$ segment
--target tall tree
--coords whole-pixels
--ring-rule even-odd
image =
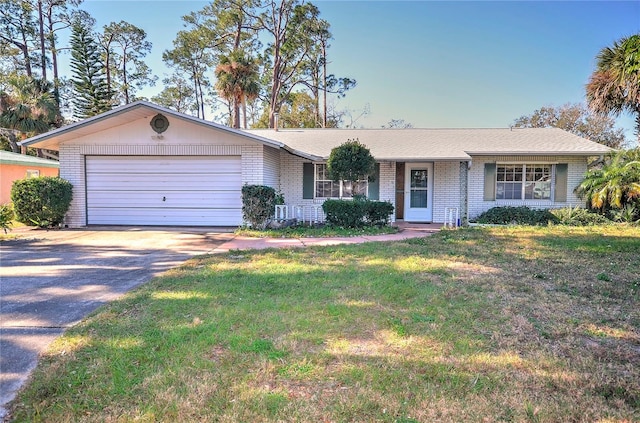
[[[182,113],[197,113],[198,107],[194,99],[194,90],[189,84],[189,82],[179,75],[175,74],[163,79],[163,83],[165,87],[159,94],[151,98],[151,101],[162,106],[176,111]]]
[[[254,60],[245,56],[243,52],[239,50],[235,50],[228,56],[221,56],[219,65],[216,68],[216,75],[217,79],[216,88],[221,96],[230,102],[233,111],[231,124],[235,128],[240,128],[240,108],[243,107],[244,117],[244,127],[247,127],[246,104],[247,101],[257,97],[259,92],[258,75],[258,71],[257,66]]]
[[[118,23],[113,22],[104,27],[104,40],[110,40],[105,49],[107,64],[106,68],[110,70],[110,58],[113,58],[115,72],[119,79],[120,94],[125,104],[130,103],[135,97],[136,90],[148,85],[154,85],[157,78],[152,75],[151,70],[142,59],[151,51],[152,43],[146,40],[146,32],[140,28],[123,20]],[[114,47],[114,52],[109,51],[110,47]]]
[[[582,137],[608,146],[614,148],[621,148],[625,143],[625,137],[623,129],[615,128],[615,121],[612,117],[592,112],[589,108],[581,104],[566,104],[560,107],[548,106],[542,107],[536,110],[530,115],[521,116],[513,122],[513,126],[517,127],[532,128],[555,127],[562,129]]]
[[[105,78],[103,64],[101,60],[99,48],[94,35],[87,26],[80,21],[76,21],[72,27],[71,44],[71,58],[72,81],[74,92],[73,104],[74,108],[74,117],[81,119],[96,115],[111,109],[112,105]]]
[[[628,112],[635,116],[635,128],[639,146],[640,144],[640,34],[636,34],[614,42],[612,47],[604,47],[596,57],[596,69],[592,74],[586,87],[586,96],[590,107],[596,112],[618,116],[623,112]]]
[[[10,45],[18,49],[20,52],[21,59],[16,62],[19,71],[25,71],[27,76],[33,76],[33,62],[32,51],[37,37],[32,5],[28,1],[0,0],[0,40],[3,45]]]
[[[17,144],[18,138],[23,138],[46,132],[60,125],[58,107],[52,92],[53,84],[42,79],[16,74],[6,79],[6,89],[0,92],[0,128],[3,128],[2,134],[9,139],[13,152],[20,152]]]
[[[214,62],[212,53],[208,50],[206,31],[202,30],[180,31],[173,42],[174,49],[163,52],[163,61],[181,75],[183,75],[192,82],[194,98],[197,108],[197,117],[205,118],[205,94],[211,86],[210,81],[206,74],[207,69],[212,66]]]

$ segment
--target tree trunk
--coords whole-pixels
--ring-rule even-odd
[[[50,6],[47,13],[48,29],[48,35],[49,47],[51,52],[52,60],[53,77],[54,89],[54,98],[60,110],[60,98],[59,85],[60,87],[58,68],[57,56],[57,52],[54,33],[53,26],[53,10],[52,6]]]
[[[125,104],[129,104],[129,91],[127,79],[126,62],[126,51],[123,51],[123,81],[125,100]]]
[[[42,0],[38,0],[38,12],[39,34],[40,43],[41,55],[42,79],[46,81],[47,80],[46,69],[46,51],[45,47],[44,24],[44,20],[42,4]]]
[[[327,123],[327,67],[326,46],[326,42],[323,41],[322,45],[323,63],[323,114],[322,127],[326,129]]]

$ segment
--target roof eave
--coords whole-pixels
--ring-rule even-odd
[[[239,129],[232,128],[217,124],[213,122],[209,122],[199,118],[174,111],[145,101],[137,101],[111,110],[96,116],[91,117],[75,123],[35,136],[18,143],[20,146],[35,146],[57,136],[61,135],[131,111],[140,108],[145,107],[158,112],[167,114],[173,117],[201,125],[207,127],[221,130],[251,139],[276,148],[282,148],[286,145],[278,141],[247,133]],[[59,142],[55,145],[59,147]]]

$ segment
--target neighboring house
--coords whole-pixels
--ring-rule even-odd
[[[56,161],[5,151],[0,151],[0,204],[12,202],[10,197],[12,186],[14,181],[32,177],[49,176],[58,176],[59,170],[59,163]]]
[[[392,218],[415,222],[446,222],[446,208],[457,208],[463,222],[494,206],[523,205],[538,208],[557,208],[584,204],[573,192],[587,170],[587,157],[606,154],[610,149],[559,129],[342,129],[240,130],[230,128],[140,101],[24,141],[22,145],[58,150],[60,154],[60,176],[73,183],[73,201],[65,222],[70,227],[98,224],[132,225],[235,226],[242,224],[240,189],[244,183],[269,185],[282,192],[288,205],[295,206],[309,219],[325,199],[365,192],[370,198],[393,202],[396,210]],[[376,182],[336,183],[326,177],[326,161],[332,149],[350,139],[357,139],[369,148],[377,163]]]

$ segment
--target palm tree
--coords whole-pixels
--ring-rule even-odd
[[[587,207],[604,211],[611,209],[619,209],[640,199],[640,147],[632,150],[622,151],[612,154],[600,169],[589,170],[582,183],[576,189],[576,194],[587,201]]]
[[[628,112],[635,115],[636,134],[640,143],[640,33],[615,41],[612,47],[603,48],[596,57],[597,61],[596,69],[591,76],[586,87],[586,96],[590,108],[596,112],[618,116],[623,112]]]
[[[232,118],[232,126],[236,128],[240,128],[240,107],[242,106],[244,114],[244,126],[247,127],[246,116],[246,102],[254,100],[259,95],[259,90],[257,66],[253,60],[247,57],[240,50],[235,50],[228,56],[221,56],[219,65],[216,68],[215,72],[217,80],[216,87],[220,95],[228,101],[233,109]]]
[[[0,127],[12,142],[12,149],[17,152],[18,148],[15,142],[19,138],[23,138],[46,132],[55,127],[60,126],[61,120],[58,106],[53,93],[53,84],[47,81],[23,75],[15,75],[7,78],[7,90],[0,92]]]

